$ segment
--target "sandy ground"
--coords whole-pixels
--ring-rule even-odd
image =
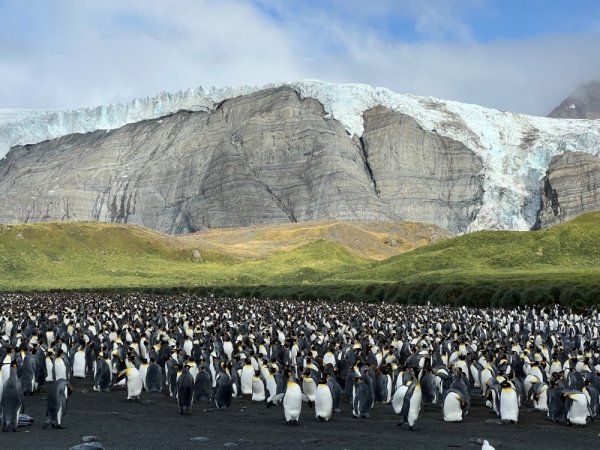
[[[74,380],[75,391],[69,401],[68,413],[64,420],[65,430],[41,428],[45,422],[46,396],[45,390],[26,399],[26,412],[35,418],[35,423],[16,432],[0,433],[0,449],[67,449],[81,442],[82,436],[91,435],[98,436],[106,449],[199,449],[226,448],[255,449],[366,449],[393,448],[397,449],[482,448],[472,440],[479,438],[489,439],[498,449],[589,449],[600,448],[600,422],[595,422],[582,429],[550,423],[543,413],[527,410],[521,412],[518,424],[500,424],[494,415],[484,407],[479,397],[474,398],[470,414],[462,423],[444,423],[439,407],[426,406],[412,433],[406,426],[397,427],[398,419],[389,405],[376,404],[371,419],[354,419],[349,404],[342,403],[342,412],[334,416],[328,424],[315,421],[314,412],[305,405],[298,426],[286,426],[281,406],[270,408],[247,399],[235,399],[228,410],[214,410],[211,403],[194,404],[190,416],[180,416],[175,400],[164,394],[143,394],[139,403],[126,402],[126,392],[119,388],[109,393],[92,392],[92,380]]]

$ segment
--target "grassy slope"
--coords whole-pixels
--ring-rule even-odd
[[[114,288],[225,287],[251,295],[325,296],[330,298],[353,297],[385,298],[406,301],[414,298],[414,286],[465,284],[478,286],[493,285],[504,290],[517,286],[597,286],[600,282],[600,213],[592,213],[555,228],[534,232],[480,232],[441,241],[392,257],[387,257],[388,253],[396,254],[444,236],[443,231],[427,226],[412,224],[324,223],[283,225],[235,230],[215,230],[182,237],[169,237],[136,227],[94,223],[17,225],[0,226],[0,290],[30,290]],[[200,250],[201,260],[192,259],[193,249]],[[398,244],[393,247],[386,244],[391,235]]]
[[[557,227],[531,232],[482,231],[439,242],[387,260],[370,269],[342,275],[345,279],[358,281],[368,279],[389,282],[421,283],[428,282],[453,282],[480,283],[484,282],[537,283],[573,283],[600,284],[600,213],[590,213]]]
[[[317,282],[332,275],[365,266],[368,261],[381,260],[435,240],[449,236],[447,232],[429,225],[380,223],[374,224],[363,222],[352,223],[326,222],[257,227],[243,229],[215,230],[178,237],[167,236],[138,227],[97,223],[44,223],[29,225],[0,225],[0,290],[28,290],[147,287],[282,284]],[[397,243],[393,246],[386,244],[391,235]],[[194,249],[200,253],[200,259],[193,259]]]
[[[276,252],[292,250],[302,245],[319,240],[324,240],[337,242],[360,257],[380,261],[435,241],[445,239],[453,235],[433,225],[418,223],[363,222],[359,221],[346,222],[334,221],[327,222],[306,222],[242,228],[208,230],[193,234],[177,237],[176,240],[184,246],[216,251],[223,254],[233,255],[240,260],[264,258]],[[392,246],[389,241],[394,241]]]

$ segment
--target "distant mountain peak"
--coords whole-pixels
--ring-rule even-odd
[[[557,118],[584,119],[600,119],[600,80],[595,80],[581,85],[557,107],[550,113],[548,117]]]

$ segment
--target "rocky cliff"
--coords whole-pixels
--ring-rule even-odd
[[[600,119],[600,79],[580,86],[549,114],[549,117],[556,118],[587,119]]]
[[[482,197],[481,160],[461,143],[423,130],[414,120],[383,107],[367,112],[364,140],[352,139],[338,121],[326,117],[322,105],[314,99],[303,99],[291,87],[279,87],[224,101],[211,113],[182,111],[159,119],[143,121],[114,130],[71,135],[33,145],[15,147],[0,164],[0,222],[32,222],[54,220],[95,220],[138,224],[170,233],[185,233],[209,228],[328,219],[355,220],[413,220],[434,223],[453,231],[464,231],[476,213]]]
[[[564,120],[526,116],[450,101],[394,93],[386,89],[362,85],[303,81],[270,86],[266,89],[246,88],[205,91],[201,89],[134,101],[127,104],[53,113],[0,110],[0,146],[18,143],[0,162],[0,222],[27,222],[43,220],[94,220],[135,223],[175,234],[214,227],[326,219],[399,220],[426,221],[456,232],[490,229],[528,230],[537,222],[541,199],[539,185],[553,157],[569,151],[597,155],[600,151],[600,127],[595,120]],[[43,136],[60,139],[39,142]]]
[[[561,223],[585,212],[600,210],[600,157],[579,152],[568,152],[553,158],[542,182],[541,208],[536,227],[546,227]]]
[[[364,112],[364,131],[362,139],[368,171],[372,174],[374,186],[380,199],[404,220],[432,223],[454,231],[464,231],[477,215],[481,204],[483,193],[483,165],[481,159],[461,142],[439,135],[435,132],[425,130],[411,117],[379,106]]]

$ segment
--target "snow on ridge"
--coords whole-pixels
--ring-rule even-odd
[[[505,112],[470,104],[395,93],[386,88],[377,88],[362,84],[335,84],[312,80],[285,83],[272,83],[267,85],[204,89],[199,88],[137,99],[130,102],[69,111],[0,110],[0,159],[13,145],[34,143],[68,134],[118,128],[126,124],[159,117],[184,109],[196,111],[213,110],[221,101],[265,89],[286,86],[293,87],[303,98],[314,98],[322,103],[327,115],[341,122],[349,133],[361,136],[363,132],[363,111],[378,105],[412,116],[423,128],[462,142],[482,159],[484,166],[484,195],[482,207],[468,230],[493,229],[526,230],[533,226],[540,203],[539,184],[552,157],[569,150],[586,152],[598,155],[600,151],[600,121],[544,118]]]
[[[569,151],[580,151],[598,155],[600,151],[600,121],[544,118],[505,112],[470,104],[395,93],[385,88],[375,88],[365,85],[338,85],[313,81],[290,83],[302,96],[315,98],[324,104],[326,112],[344,124],[349,133],[363,135],[362,113],[377,104],[411,116],[426,130],[434,130],[439,134],[462,142],[482,159],[484,167],[484,195],[481,209],[467,231],[486,229],[529,230],[534,225],[540,204],[540,183],[553,156]]]
[[[256,91],[263,88],[246,86],[237,88],[230,87],[205,89],[201,87],[172,93],[163,92],[153,97],[138,98],[129,102],[72,110],[49,111],[13,110],[0,110],[0,158],[4,157],[12,146],[19,145],[33,144],[44,140],[57,138],[69,134],[90,132],[96,130],[116,129],[127,124],[155,118],[170,114],[183,109],[195,111],[204,111],[212,109],[223,100]]]

